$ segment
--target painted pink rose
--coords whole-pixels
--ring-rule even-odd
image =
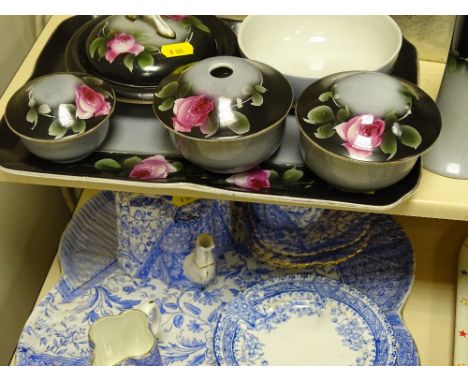
[[[167,178],[168,174],[173,172],[177,172],[177,169],[165,159],[165,157],[161,155],[156,155],[143,160],[133,168],[129,175],[129,177],[141,179],[158,179]]]
[[[240,187],[254,190],[258,190],[270,188],[270,184],[269,180],[270,172],[269,170],[258,169],[254,169],[249,171],[233,175],[226,179],[228,183],[234,184]]]
[[[177,21],[181,21],[188,17],[189,16],[183,15],[167,15],[166,17],[172,20]]]
[[[111,107],[110,103],[106,101],[104,96],[101,93],[97,92],[88,86],[83,84],[76,87],[75,90],[76,117],[80,119],[88,119],[94,116],[98,116],[105,115],[109,114]]]
[[[121,32],[116,33],[113,39],[108,41],[106,45],[108,49],[105,55],[105,59],[110,63],[111,63],[116,59],[118,55],[127,53],[132,54],[136,56],[141,53],[144,49],[143,45],[137,43],[133,35]]]
[[[194,126],[198,126],[204,131],[203,125],[207,121],[208,115],[214,108],[214,102],[202,94],[198,96],[192,96],[185,98],[180,98],[175,101],[173,109],[174,116],[172,119],[174,130],[182,132],[190,132]]]
[[[360,115],[352,118],[348,121],[342,123],[335,127],[336,132],[344,142],[343,145],[348,151],[351,157],[355,159],[361,159],[370,156],[376,148],[380,146],[385,128],[385,121],[371,115]]]

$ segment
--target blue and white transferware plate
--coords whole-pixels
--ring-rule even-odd
[[[319,214],[315,209],[302,208],[302,211],[292,210],[298,207],[283,206],[265,207],[259,208],[257,204],[253,204],[248,210],[249,237],[262,247],[273,252],[287,256],[306,256],[312,261],[326,263],[330,262],[330,254],[340,249],[354,245],[367,235],[369,228],[369,214],[352,213],[341,211],[325,210]]]
[[[249,243],[249,249],[260,259],[264,262],[273,266],[282,268],[299,269],[304,269],[314,267],[322,267],[339,264],[350,259],[364,251],[369,241],[369,236],[364,234],[364,237],[354,243],[344,247],[339,247],[326,252],[308,255],[292,255],[285,252],[280,252],[274,248],[269,248],[259,241],[255,237],[251,237]]]
[[[335,280],[312,274],[310,275],[291,275],[273,278],[250,287],[224,306],[215,328],[214,339],[214,352],[218,364],[223,365],[394,365],[397,355],[397,340],[390,324],[378,306],[359,291]]]

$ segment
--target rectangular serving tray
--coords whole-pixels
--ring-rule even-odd
[[[260,166],[265,169],[277,171],[278,176],[269,189],[258,191],[246,190],[230,184],[225,181],[228,176],[208,172],[180,157],[166,132],[153,115],[150,105],[135,105],[119,103],[111,120],[110,133],[101,147],[87,159],[71,164],[57,164],[40,159],[29,153],[16,135],[10,131],[1,114],[0,129],[0,172],[15,176],[15,180],[29,178],[27,182],[53,185],[140,192],[151,194],[163,194],[257,202],[300,205],[309,206],[318,204],[325,207],[366,210],[381,210],[391,209],[411,195],[418,186],[421,174],[421,160],[405,178],[393,186],[371,193],[353,193],[340,190],[328,185],[309,170],[301,160],[298,140],[299,134],[294,115],[288,116],[285,136],[281,147],[275,155]],[[128,177],[129,170],[111,171],[100,171],[93,166],[99,159],[110,158],[122,163],[128,158],[136,156],[143,158],[161,153],[171,161],[179,161],[184,168],[166,179],[154,180],[137,180]],[[31,78],[54,72],[65,71],[64,53],[67,42],[76,30],[92,16],[74,16],[64,20],[54,29],[38,55]],[[415,47],[405,40],[392,74],[417,83],[417,55]],[[292,167],[303,172],[302,178],[294,182],[283,180],[283,174]]]

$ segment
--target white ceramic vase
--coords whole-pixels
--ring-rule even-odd
[[[202,234],[197,237],[195,248],[184,260],[184,271],[185,275],[188,279],[196,284],[202,285],[206,285],[214,278],[216,271],[216,266],[215,259],[213,255],[213,250],[215,246],[213,238],[210,234]]]

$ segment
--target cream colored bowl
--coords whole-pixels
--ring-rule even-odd
[[[317,79],[338,72],[354,70],[367,70],[388,73],[392,70],[402,45],[402,34],[396,22],[388,16],[267,16],[253,15],[245,18],[240,27],[238,38],[240,50],[245,57],[268,64],[276,69],[286,76],[294,90],[296,100],[305,88]]]

